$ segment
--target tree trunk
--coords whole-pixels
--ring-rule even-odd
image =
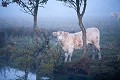
[[[81,17],[79,13],[76,15],[78,15],[79,25],[82,31],[82,35],[83,45],[83,57],[87,57],[87,53],[86,55],[87,51],[86,44],[87,46],[86,37],[86,30],[83,24],[82,19],[82,15]]]
[[[23,80],[27,80],[29,72],[27,68],[25,71],[25,79]]]
[[[34,9],[34,16],[33,14],[34,20],[34,24],[33,28],[34,32],[34,42],[36,46],[38,43],[38,32],[37,19],[38,7],[39,0],[36,0],[36,5]]]
[[[41,80],[41,76],[39,71],[40,71],[39,65],[40,66],[37,60],[36,62],[36,80]]]
[[[37,14],[35,14],[34,17],[34,28],[33,26],[34,34],[34,42],[36,46],[38,42],[38,36],[37,32],[38,32],[37,19]]]
[[[33,26],[34,34],[34,42],[35,48],[38,48],[38,32],[37,19],[38,10],[39,4],[39,0],[36,0],[35,3],[37,5],[33,6],[35,7],[34,10],[34,17],[33,15],[34,19],[34,28]],[[39,68],[39,59],[37,58],[39,55],[40,54],[36,55],[36,80],[40,80],[39,71],[40,71]],[[35,54],[36,54],[36,53],[35,52]]]

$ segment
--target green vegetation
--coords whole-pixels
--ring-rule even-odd
[[[19,28],[19,30],[15,32],[14,32],[16,28],[8,28],[6,27],[3,31],[3,33],[6,28],[6,33],[9,34],[6,38],[6,42],[4,47],[0,48],[0,67],[4,67],[7,66],[21,70],[25,72],[25,76],[20,77],[21,80],[21,78],[25,80],[26,80],[29,72],[38,73],[40,77],[41,76],[47,75],[48,76],[54,80],[100,80],[118,80],[120,73],[120,58],[119,60],[120,54],[120,44],[119,39],[120,41],[120,35],[119,31],[120,29],[119,25],[120,25],[119,21],[116,21],[116,22],[109,24],[109,22],[106,22],[106,25],[100,23],[98,29],[100,30],[101,34],[100,43],[101,47],[102,59],[101,61],[98,60],[97,53],[96,55],[96,59],[94,60],[92,60],[91,55],[92,57],[92,52],[91,45],[88,45],[87,51],[88,55],[88,58],[82,58],[82,50],[78,50],[74,51],[71,63],[64,63],[63,58],[64,60],[64,55],[61,47],[60,44],[56,44],[54,37],[52,35],[52,31],[56,30],[42,29],[40,29],[39,36],[39,47],[36,48],[34,45],[33,40],[33,34],[32,30],[29,29],[28,34],[26,34],[27,32],[26,28],[22,29],[23,28]],[[39,58],[36,57],[37,54],[41,54],[38,56]],[[36,63],[36,60],[38,59],[39,63]],[[69,32],[73,32],[75,31],[71,31]],[[17,36],[17,32],[19,33]],[[38,68],[35,67],[38,66]]]

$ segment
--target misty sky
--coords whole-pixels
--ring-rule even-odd
[[[120,0],[87,0],[87,6],[85,16],[104,16],[108,15],[112,12],[120,12]],[[46,17],[55,17],[53,18],[60,17],[76,17],[76,13],[74,9],[66,7],[66,6],[63,5],[65,4],[59,1],[53,0],[48,0],[48,2],[45,6],[45,8],[39,8],[38,18],[43,17],[43,18]],[[28,14],[24,13],[20,11],[20,7],[15,4],[11,4],[6,8],[4,8],[0,6],[0,17],[5,18],[13,17],[17,18],[15,17],[20,18],[32,18],[32,16]]]

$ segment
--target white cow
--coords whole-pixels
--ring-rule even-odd
[[[58,38],[58,41],[61,41],[63,50],[65,51],[65,61],[66,63],[69,57],[69,62],[71,62],[72,52],[73,54],[74,49],[80,49],[83,45],[82,35],[82,31],[80,32],[74,33],[70,33],[62,31],[59,31],[51,33]],[[98,49],[99,53],[98,54],[99,60],[101,60],[100,45],[99,44],[100,34],[98,29],[96,28],[89,28],[87,29],[86,30],[87,44],[89,43],[92,44]]]

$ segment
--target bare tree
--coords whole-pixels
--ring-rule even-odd
[[[84,53],[83,51],[85,57],[86,55],[86,30],[83,24],[83,21],[82,20],[86,9],[87,1],[88,0],[56,0],[59,1],[64,1],[66,6],[69,6],[67,7],[72,8],[76,11],[77,15],[80,28],[81,28],[83,37],[82,36],[83,42],[83,49]]]
[[[34,22],[33,31],[34,29],[34,41],[37,46],[38,40],[38,29],[37,22],[38,8],[40,7],[44,7],[44,4],[46,4],[48,0],[2,0],[2,5],[3,7],[7,7],[7,5],[11,4],[9,3],[14,3],[18,4],[21,8],[20,9],[22,12],[27,13],[33,16]]]
[[[35,54],[32,56],[35,60],[36,64],[36,80],[40,80],[39,71],[41,70],[39,69],[41,58],[42,60],[41,54],[36,54],[42,52],[41,50],[46,46],[43,46],[42,44],[42,48],[38,49],[39,48],[38,44],[39,44],[38,40],[39,34],[37,23],[38,8],[40,7],[44,7],[44,4],[46,4],[48,0],[2,0],[2,6],[4,7],[8,7],[6,6],[12,3],[15,3],[19,5],[21,8],[20,10],[25,13],[27,13],[33,16],[34,24],[33,28],[34,32],[34,39],[35,51],[33,50]],[[47,37],[45,36],[44,36],[45,38]],[[47,42],[48,44],[48,41]]]

